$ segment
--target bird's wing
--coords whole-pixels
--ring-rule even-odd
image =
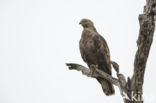
[[[83,39],[82,37],[79,43],[79,47],[82,59],[83,59],[85,63],[86,61],[85,48],[83,43]]]
[[[98,35],[101,42],[103,46],[102,50],[103,49],[105,59],[107,59],[107,64],[110,64],[110,53],[109,48],[105,39],[100,35]]]
[[[107,43],[103,37],[100,35],[98,34],[93,37],[94,44],[94,48],[93,49],[97,51],[95,52],[98,59],[98,61],[99,69],[104,70],[106,72],[107,70],[107,73],[111,74],[111,69],[110,58],[110,54],[109,49]]]

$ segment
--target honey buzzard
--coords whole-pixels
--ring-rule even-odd
[[[97,31],[92,21],[88,19],[82,19],[79,24],[81,24],[83,28],[82,34],[81,37],[79,44],[80,48],[80,52],[83,59],[86,64],[90,67],[93,65],[97,67],[99,69],[111,75],[112,75],[111,68],[110,58],[110,54],[109,49],[105,40]],[[97,78],[98,81],[101,85],[104,93],[108,96],[114,94],[114,88],[112,84],[107,80],[99,77],[100,78]]]

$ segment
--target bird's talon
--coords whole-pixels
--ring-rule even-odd
[[[89,74],[92,76],[94,72],[91,68]]]
[[[91,64],[90,67],[91,68],[93,69],[94,68],[95,70],[96,66],[97,65]]]

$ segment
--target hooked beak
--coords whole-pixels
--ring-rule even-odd
[[[79,24],[82,24],[80,21]]]

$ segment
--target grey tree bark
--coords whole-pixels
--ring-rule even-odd
[[[90,69],[83,66],[79,64],[69,63],[67,63],[67,67],[68,66],[70,70],[77,70],[82,72],[86,76],[94,78],[101,77],[108,80],[113,84],[119,87],[121,95],[122,95],[124,102],[125,103],[143,103],[143,96],[142,98],[143,93],[144,75],[147,61],[151,45],[152,44],[155,27],[155,23],[156,7],[156,0],[146,0],[146,6],[145,4],[144,9],[143,14],[140,14],[138,18],[139,19],[140,27],[139,34],[137,42],[138,49],[135,56],[134,65],[134,72],[131,78],[129,77],[128,76],[127,80],[123,74],[119,72],[119,65],[115,62],[112,61],[111,63],[117,74],[117,77],[119,78],[115,78],[108,74],[96,68],[93,69],[95,70],[93,74],[94,75],[90,75]]]

